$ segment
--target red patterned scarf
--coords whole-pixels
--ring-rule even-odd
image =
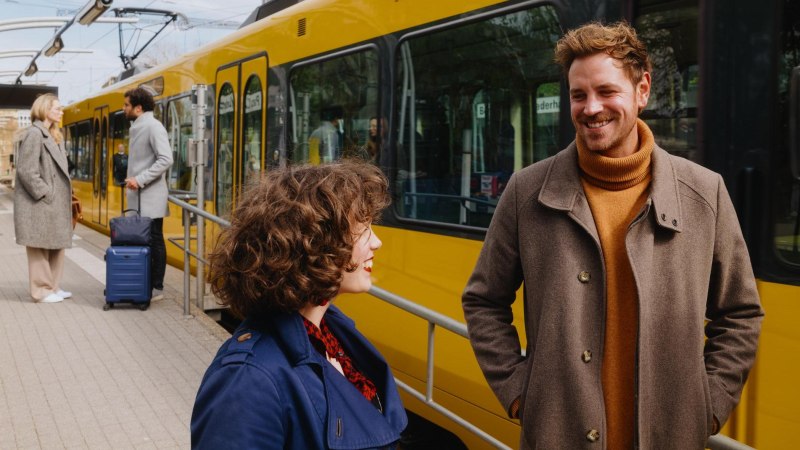
[[[308,320],[303,318],[304,325],[308,334],[311,343],[320,354],[324,356],[329,355],[337,360],[341,366],[345,376],[362,394],[367,400],[374,403],[377,392],[374,383],[370,380],[355,367],[351,359],[344,351],[340,343],[328,327],[323,318],[319,328]]]

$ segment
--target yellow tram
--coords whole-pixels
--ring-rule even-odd
[[[197,170],[188,164],[187,142],[193,137],[192,86],[208,85],[210,110],[205,120],[210,149],[204,166],[206,210],[225,218],[237,201],[242,187],[272,167],[299,162],[323,162],[346,156],[364,157],[381,166],[391,181],[393,203],[378,231],[385,245],[375,259],[374,284],[462,322],[460,295],[476,259],[495,206],[511,173],[564,148],[574,137],[561,75],[553,60],[553,46],[564,30],[588,21],[628,19],[647,42],[654,62],[652,98],[643,115],[663,148],[721,172],[734,199],[756,271],[766,316],[757,363],[737,411],[723,431],[734,438],[762,449],[792,448],[790,431],[800,423],[800,385],[794,381],[800,372],[800,334],[792,319],[800,314],[800,252],[799,245],[800,160],[800,9],[790,0],[712,2],[704,0],[468,0],[431,2],[423,0],[276,0],[256,8],[247,25],[219,41],[189,53],[172,62],[132,76],[64,109],[68,150],[74,163],[73,187],[84,206],[84,225],[108,233],[108,221],[123,209],[122,190],[113,180],[113,156],[121,145],[126,153],[128,124],[122,113],[123,92],[144,84],[156,92],[156,115],[168,129],[175,162],[167,180],[173,192],[196,192]],[[444,332],[437,332],[434,396],[437,402],[515,448],[520,425],[507,417],[485,382],[466,339]],[[400,380],[424,392],[427,323],[367,295],[341,299],[340,304],[384,353]],[[472,449],[488,445],[406,395],[408,408],[456,433]],[[170,204],[171,216],[163,222],[166,237],[182,237],[181,210]],[[168,262],[183,268],[182,253],[168,245]],[[208,226],[206,240],[210,246],[217,229]],[[336,139],[320,139],[323,128]],[[524,326],[516,321],[524,341]],[[515,317],[522,319],[518,301]]]

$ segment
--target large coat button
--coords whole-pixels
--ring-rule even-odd
[[[600,438],[600,434],[598,430],[592,429],[586,434],[586,439],[590,442],[597,442]]]
[[[578,275],[578,280],[583,283],[587,283],[590,280],[591,276],[589,272],[587,271],[581,271]]]
[[[585,350],[582,354],[582,358],[583,362],[587,363],[591,361],[592,357],[592,352],[589,350]]]

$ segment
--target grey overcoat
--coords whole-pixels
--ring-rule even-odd
[[[514,173],[498,205],[478,261],[462,299],[473,349],[491,387],[507,411],[515,398],[521,398],[520,415],[522,423],[521,449],[605,449],[605,414],[601,380],[605,323],[605,270],[597,231],[578,173],[577,151],[574,143],[559,154]],[[652,154],[652,182],[649,200],[628,230],[626,243],[639,297],[639,329],[637,347],[635,402],[635,444],[642,449],[702,449],[712,430],[712,415],[724,424],[735,405],[754,359],[763,315],[750,262],[732,203],[719,175],[657,147]],[[520,340],[511,322],[516,290],[523,283],[527,357],[520,356]]]
[[[20,245],[37,248],[50,249],[59,249],[70,248],[72,243],[71,200],[72,189],[69,176],[66,152],[63,147],[55,142],[42,121],[35,121],[32,126],[22,132],[16,158],[16,175],[14,197],[14,218],[16,242]]]
[[[163,125],[154,117],[152,112],[145,112],[132,122],[130,129],[128,168],[127,176],[136,178],[137,183],[141,189],[141,215],[146,217],[161,218],[169,215],[168,202],[168,187],[166,179],[166,175],[173,162],[172,152],[167,133]],[[136,209],[139,203],[137,192],[127,189],[127,208]]]

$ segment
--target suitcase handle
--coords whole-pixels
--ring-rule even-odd
[[[132,211],[136,211],[137,215],[141,216],[141,211],[140,213],[141,205],[141,188],[137,188],[136,190],[137,194],[137,209],[133,209],[131,208],[127,209],[123,209],[121,215],[125,216],[127,212]]]

